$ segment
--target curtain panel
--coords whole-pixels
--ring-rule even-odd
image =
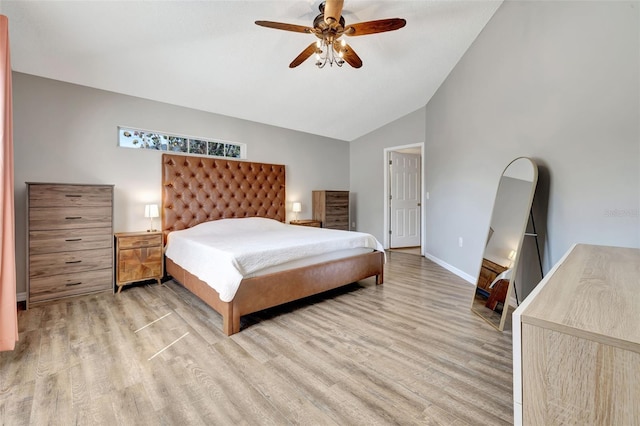
[[[15,254],[14,199],[14,172],[12,102],[12,90],[10,56],[8,18],[0,14],[0,134],[1,138],[0,157],[0,307],[0,350],[13,350],[18,339]]]

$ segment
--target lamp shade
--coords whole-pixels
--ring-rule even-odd
[[[297,213],[300,212],[301,212],[301,203],[299,202],[293,202],[292,207],[292,211]]]
[[[155,218],[159,217],[159,209],[157,204],[149,204],[145,205],[145,217],[148,218]]]

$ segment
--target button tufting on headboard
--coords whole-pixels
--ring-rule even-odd
[[[237,217],[266,217],[285,222],[285,166],[205,157],[199,157],[169,154],[162,154],[162,226],[165,236],[169,231],[188,228],[206,221]]]

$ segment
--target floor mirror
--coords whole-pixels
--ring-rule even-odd
[[[519,157],[508,164],[500,178],[496,194],[479,276],[470,309],[498,330],[502,331],[510,322],[511,314],[515,308],[511,300],[522,245],[525,234],[538,176],[537,166],[530,158]]]

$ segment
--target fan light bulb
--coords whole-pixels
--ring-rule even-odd
[[[340,68],[344,63],[343,57],[346,49],[343,47],[347,44],[344,39],[339,41],[332,37],[328,38],[319,38],[316,42],[316,61],[315,65],[319,68],[323,68],[327,63],[331,66],[336,65]],[[324,50],[323,47],[327,47]]]

